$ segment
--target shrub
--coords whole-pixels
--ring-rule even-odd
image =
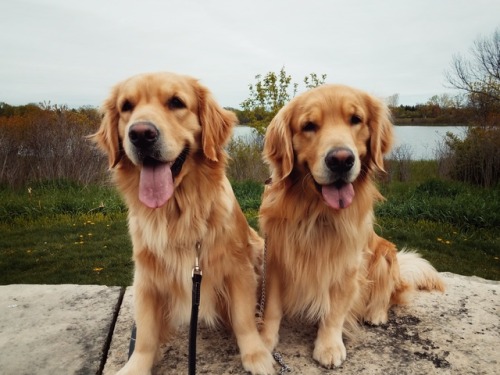
[[[231,180],[236,181],[246,181],[250,180],[264,182],[269,176],[269,172],[267,167],[262,160],[263,138],[261,135],[254,135],[246,139],[234,139],[229,143],[227,150],[230,156],[228,167],[228,175]]]
[[[30,183],[55,179],[67,179],[86,184],[102,180],[106,174],[106,165],[104,157],[86,140],[85,136],[95,131],[100,121],[100,117],[95,109],[84,108],[77,110],[71,110],[65,107],[45,105],[41,106],[30,105],[22,108],[21,112],[14,110],[0,113],[0,183],[12,186],[22,186]]]
[[[403,144],[394,148],[389,155],[385,163],[388,174],[389,181],[395,181],[406,182],[410,180],[411,176],[411,172],[412,150],[411,146],[407,144]]]
[[[466,136],[463,140],[448,132],[441,150],[439,150],[439,170],[441,176],[485,187],[494,187],[499,183],[500,175],[500,127],[469,127]]]

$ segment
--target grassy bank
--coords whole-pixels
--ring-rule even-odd
[[[51,182],[14,190],[0,186],[0,284],[21,283],[63,283],[129,285],[132,280],[131,246],[127,231],[125,206],[111,187],[95,186],[84,187],[66,182]],[[377,205],[377,232],[392,240],[400,247],[416,248],[440,270],[500,280],[500,194],[499,190],[474,188],[464,184],[445,182],[433,179],[433,163],[425,162],[412,164],[412,181],[408,183],[381,183],[381,189],[388,201]],[[258,210],[263,186],[258,182],[239,182],[233,184],[236,195],[251,225],[256,227]]]
[[[71,183],[58,181],[30,186],[15,191],[7,188],[0,188],[0,284],[19,283],[62,283],[124,285],[130,284],[132,274],[131,247],[127,231],[125,207],[112,188],[96,186],[84,187]]]

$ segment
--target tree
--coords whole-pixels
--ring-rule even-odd
[[[469,102],[472,107],[478,109],[477,113],[482,113],[480,121],[485,121],[485,118],[491,118],[490,113],[497,113],[500,109],[500,29],[497,29],[490,38],[481,37],[476,40],[471,48],[469,57],[458,54],[453,57],[451,71],[446,72],[446,79],[451,86],[467,93]]]
[[[321,85],[324,84],[327,76],[326,74],[322,74],[320,79],[316,73],[310,73],[309,76],[304,77],[304,82],[307,89],[310,89]]]
[[[289,100],[295,96],[298,90],[299,84],[292,82],[292,76],[287,74],[283,66],[279,73],[269,72],[264,76],[260,75],[255,76],[256,82],[249,85],[250,94],[248,98],[241,103],[243,111],[239,114],[240,122],[243,117],[247,125],[254,127],[259,133],[263,134],[267,126],[276,114]],[[304,78],[304,82],[307,89],[315,87],[325,83],[326,78],[326,74],[319,75],[312,73]]]
[[[437,106],[442,109],[447,108],[452,108],[454,107],[456,102],[452,96],[448,94],[444,93],[446,94],[436,95],[435,95],[428,99],[427,103],[425,104],[429,105],[433,105]]]
[[[497,29],[490,38],[480,37],[474,43],[470,51],[471,57],[467,59],[460,55],[453,56],[452,71],[447,73],[446,78],[452,86],[463,91],[467,94],[468,107],[475,116],[470,123],[483,127],[470,127],[464,140],[449,135],[446,144],[449,148],[450,172],[450,177],[488,187],[499,185],[500,177],[500,119],[500,29]]]
[[[397,93],[386,98],[386,100],[385,100],[387,104],[390,108],[395,108],[398,106],[399,100],[399,94]]]

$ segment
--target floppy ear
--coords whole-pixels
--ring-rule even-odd
[[[117,89],[115,88],[110,96],[103,104],[101,108],[102,118],[100,126],[96,133],[89,136],[89,138],[94,142],[108,155],[109,167],[112,168],[116,166],[122,157],[122,148],[118,133],[118,126],[119,114],[116,105]]]
[[[371,132],[369,144],[370,162],[371,166],[376,168],[385,173],[384,164],[384,155],[390,151],[394,140],[393,126],[389,108],[383,102],[376,98],[369,96],[368,99],[370,111],[370,120],[369,125]]]
[[[294,157],[292,141],[292,133],[290,127],[291,115],[292,111],[290,102],[278,112],[271,122],[266,131],[263,154],[264,159],[271,167],[272,178],[273,182],[278,182],[283,180],[292,172],[294,160]]]
[[[198,84],[199,114],[199,118],[202,129],[202,146],[205,156],[212,161],[218,161],[225,145],[228,141],[231,135],[233,127],[237,122],[237,116],[232,112],[221,108],[213,98],[208,89]]]

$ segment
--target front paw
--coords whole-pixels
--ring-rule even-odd
[[[245,370],[249,372],[253,375],[272,375],[276,373],[274,369],[274,360],[270,352],[266,350],[259,350],[252,353],[249,353],[242,356],[242,363]]]
[[[372,314],[367,314],[364,319],[365,322],[370,325],[376,326],[387,323],[388,319],[388,314],[386,310],[379,310],[381,311],[370,313]]]
[[[116,375],[151,375],[151,371],[146,369],[141,369],[137,366],[132,363],[129,366],[128,362]]]
[[[326,345],[320,343],[316,343],[313,354],[313,358],[317,361],[323,366],[330,369],[336,367],[340,366],[346,358],[346,349],[341,339],[340,342],[333,342]]]
[[[136,350],[125,365],[116,375],[151,375],[151,371],[152,365],[151,355],[145,356],[141,356]]]

